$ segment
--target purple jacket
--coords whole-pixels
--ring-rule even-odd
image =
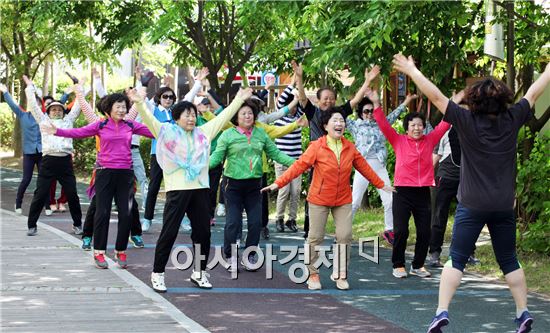
[[[72,138],[84,138],[98,135],[100,143],[97,160],[97,168],[122,169],[132,169],[131,146],[131,139],[133,134],[141,135],[146,137],[153,138],[152,134],[146,126],[140,123],[130,120],[120,121],[116,123],[111,119],[104,119],[106,120],[97,121],[81,128],[67,129],[62,129],[58,128],[55,134],[57,136]]]

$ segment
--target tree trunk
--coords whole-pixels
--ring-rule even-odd
[[[15,124],[13,134],[13,143],[12,147],[14,152],[14,157],[22,157],[22,145],[21,130],[19,121],[16,121]],[[19,105],[23,106],[26,110],[28,106],[27,105],[26,96],[24,92],[25,84],[21,77],[19,80]]]
[[[508,87],[513,91],[515,91],[515,79],[514,56],[515,29],[514,22],[514,1],[513,0],[506,2],[506,8],[508,21],[507,34],[507,71],[506,75],[507,83]]]
[[[42,96],[45,96],[50,95],[49,90],[50,72],[50,68],[51,68],[49,59],[46,59],[44,63],[44,71],[42,83]],[[54,93],[52,90],[52,95],[53,97]],[[55,95],[54,98],[55,100]]]

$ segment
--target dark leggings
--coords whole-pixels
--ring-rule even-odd
[[[217,195],[218,190],[220,183],[220,179],[222,175],[223,171],[223,165],[219,165],[218,167],[213,168],[209,170],[209,180],[210,188],[209,192],[210,204],[210,217],[213,218],[215,217],[215,211]],[[222,196],[221,192],[219,196]]]
[[[459,203],[457,207],[453,229],[451,246],[450,251],[450,259],[454,268],[463,271],[466,263],[474,249],[475,243],[484,225],[487,224],[490,233],[493,249],[498,263],[504,275],[514,271],[520,268],[516,255],[516,224],[515,215],[513,210],[505,211],[480,211],[467,208]]]
[[[95,194],[91,201],[84,220],[83,231],[82,238],[87,237],[93,237],[94,223],[94,217],[96,210],[96,197]],[[139,215],[139,207],[134,197],[131,210],[131,217],[130,232],[131,236],[142,236],[142,230]]]
[[[21,208],[24,195],[26,190],[31,182],[34,169],[35,165],[37,166],[37,169],[39,172],[41,164],[42,156],[41,152],[36,154],[23,154],[23,177],[17,191],[16,200],[16,208]],[[45,208],[50,209],[46,201]]]
[[[163,173],[162,169],[158,163],[156,158],[156,154],[152,154],[150,162],[150,179],[146,201],[145,206],[144,218],[150,220],[154,219],[154,212],[157,198],[163,178]]]

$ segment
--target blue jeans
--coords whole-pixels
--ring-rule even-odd
[[[494,252],[498,263],[504,275],[514,271],[520,268],[516,255],[516,224],[514,211],[512,209],[507,211],[482,211],[470,209],[465,207],[459,203],[456,212],[450,252],[450,259],[454,268],[463,271],[466,263],[474,249],[475,243],[484,225],[487,224],[491,237]]]
[[[247,226],[248,232],[245,247],[258,246],[259,242],[262,222],[261,223],[262,197],[260,191],[262,178],[240,180],[227,177],[227,183],[225,191],[226,221],[224,232],[224,254],[228,259],[231,255],[231,244],[235,244],[242,225],[242,213],[243,207],[246,211],[248,224]]]

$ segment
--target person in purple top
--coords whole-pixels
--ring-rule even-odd
[[[535,82],[531,86],[519,102],[512,105],[514,94],[502,81],[489,77],[479,81],[466,89],[464,100],[469,109],[462,108],[447,97],[417,69],[412,58],[399,54],[394,56],[394,69],[408,75],[420,89],[444,115],[444,120],[450,123],[456,131],[461,144],[461,161],[460,178],[457,198],[458,202],[453,229],[449,261],[445,265],[441,275],[437,313],[428,327],[428,333],[440,333],[442,327],[449,323],[448,308],[456,290],[460,284],[464,268],[482,229],[487,223],[496,259],[503,273],[516,305],[516,314],[517,332],[524,333],[531,331],[533,319],[527,308],[527,289],[525,276],[516,256],[516,221],[514,211],[515,180],[517,136],[520,129],[532,116],[532,110],[536,101],[550,82],[550,63]]]
[[[152,138],[153,136],[146,126],[134,121],[124,119],[130,107],[130,102],[124,94],[117,93],[106,96],[99,107],[107,119],[94,122],[84,127],[73,129],[63,129],[57,128],[52,124],[41,126],[44,130],[57,136],[73,138],[84,138],[98,135],[100,142],[100,149],[98,153],[96,165],[96,179],[95,183],[97,207],[94,217],[94,260],[97,268],[107,268],[108,266],[104,256],[106,248],[112,200],[114,196],[118,209],[118,229],[115,250],[115,259],[122,268],[127,268],[126,252],[130,230],[131,208],[134,193],[133,189],[134,177],[131,153],[131,136],[135,134]]]

